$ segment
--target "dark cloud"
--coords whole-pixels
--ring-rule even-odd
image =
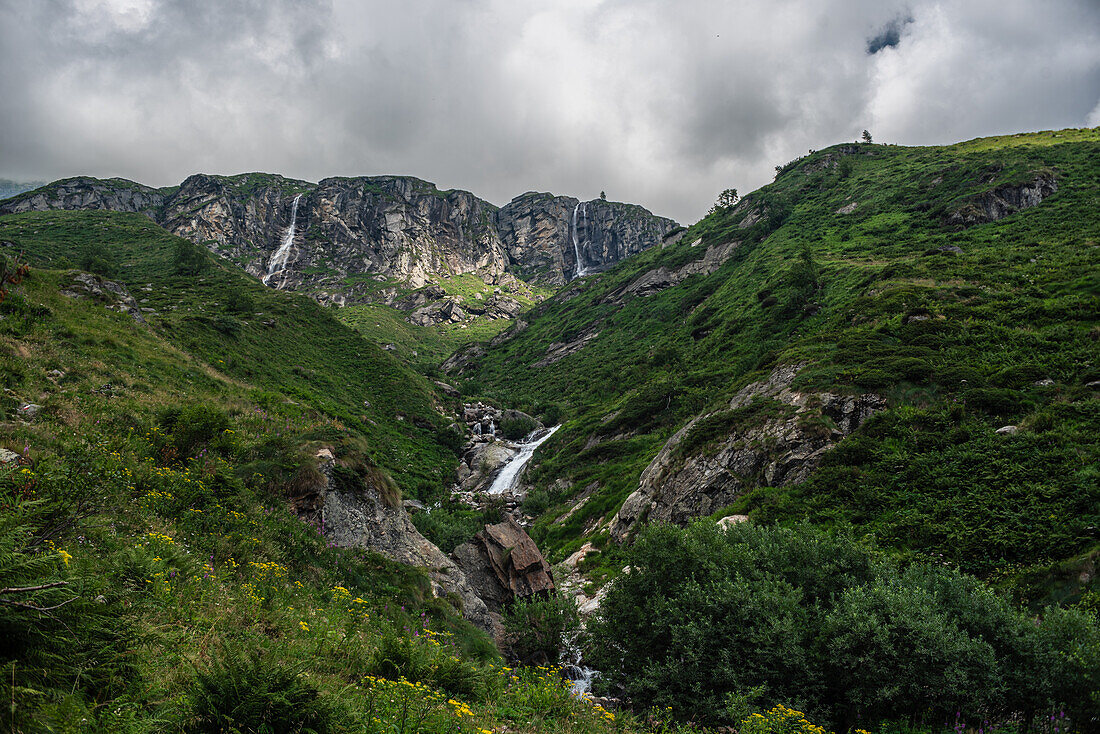
[[[191,173],[264,170],[312,180],[331,175],[404,173],[475,192],[498,204],[529,189],[634,201],[689,223],[703,214],[719,191],[733,186],[744,192],[770,181],[773,165],[871,129],[876,140],[909,144],[943,143],[1009,131],[1095,124],[1100,117],[1100,7],[1092,0],[1071,0],[1042,6],[1020,0],[785,0],[738,3],[697,0],[573,0],[536,4],[499,0],[444,0],[403,4],[379,0],[41,0],[0,0],[0,177],[35,179],[77,174],[119,175],[157,185],[174,184]]]
[[[902,32],[907,24],[912,23],[913,19],[911,16],[903,17],[899,17],[892,20],[879,30],[877,34],[867,40],[866,51],[868,55],[872,55],[886,48],[896,47],[900,43]]]

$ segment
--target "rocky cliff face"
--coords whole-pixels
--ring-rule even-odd
[[[508,260],[492,222],[493,206],[465,191],[439,191],[432,184],[410,177],[383,176],[379,177],[324,180],[310,193],[304,215],[305,258],[314,270],[331,269],[333,277],[316,278],[313,283],[333,287],[349,275],[374,274],[395,279],[413,287],[421,287],[442,275],[476,272],[484,276],[494,277],[504,272]]]
[[[678,225],[672,220],[655,216],[640,206],[598,199],[585,202],[573,198],[541,193],[529,192],[514,199],[496,213],[496,226],[518,276],[528,280],[560,286],[581,274],[600,272],[629,256],[661,242],[662,238]]]
[[[296,194],[311,186],[308,182],[291,180],[278,176],[251,177],[247,175],[226,177],[197,174],[185,180],[176,193],[166,200],[158,218],[162,226],[177,235],[206,246],[214,252],[235,261],[250,273],[259,277],[266,274],[272,241],[278,247],[280,240],[277,235],[289,227],[292,200]]]
[[[824,453],[857,428],[874,413],[886,407],[885,399],[873,394],[849,395],[798,392],[791,387],[800,367],[789,365],[776,368],[767,380],[747,385],[732,399],[727,410],[699,416],[671,437],[641,475],[638,489],[628,497],[610,525],[611,537],[621,542],[629,537],[640,520],[659,521],[682,524],[720,509],[753,486],[781,486],[805,480],[818,465]]]
[[[0,205],[0,214],[18,213],[30,211],[63,210],[104,210],[141,213],[157,221],[160,209],[166,198],[166,192],[120,178],[102,180],[89,177],[75,177],[57,181],[43,187],[3,201]]]
[[[963,205],[951,213],[946,220],[950,224],[966,227],[996,221],[1017,212],[1040,204],[1044,199],[1058,191],[1058,182],[1053,174],[1043,173],[1035,176],[1032,181],[1021,184],[1003,184],[966,200]]]
[[[388,500],[384,477],[368,474],[356,487],[335,479],[336,461],[331,449],[323,448],[317,453],[320,475],[314,483],[299,483],[298,490],[292,500],[295,511],[304,519],[314,524],[331,543],[341,547],[360,547],[378,552],[395,561],[424,568],[432,582],[433,592],[438,596],[453,595],[460,603],[463,616],[480,628],[494,635],[500,635],[499,616],[491,616],[485,603],[474,591],[462,570],[436,546],[422,536],[412,523],[402,505]]]
[[[273,256],[286,244],[279,261],[279,276],[266,279],[272,287],[308,291],[323,302],[394,302],[400,288],[418,288],[454,275],[477,273],[487,284],[508,286],[504,279],[515,276],[549,285],[561,285],[581,273],[597,272],[660,241],[676,224],[634,205],[597,200],[588,202],[545,194],[524,194],[500,209],[464,190],[439,191],[433,184],[413,177],[387,176],[324,179],[318,184],[258,173],[229,176],[195,174],[176,189],[154,189],[120,179],[70,178],[0,203],[0,214],[55,209],[102,209],[145,214],[175,234],[204,245],[260,278],[268,275]],[[485,312],[508,318],[517,311],[516,305],[503,300],[485,305]],[[454,320],[455,313],[435,314],[442,306],[420,316],[420,321]]]

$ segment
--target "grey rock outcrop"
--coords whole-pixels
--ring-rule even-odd
[[[519,276],[527,280],[562,286],[578,273],[577,251],[581,258],[580,268],[590,273],[605,270],[621,260],[657,244],[678,225],[672,220],[656,216],[641,206],[597,199],[583,202],[571,197],[557,196],[546,193],[529,192],[514,199],[496,213],[495,220],[501,239]]]
[[[588,327],[565,342],[554,342],[548,346],[544,357],[534,363],[532,367],[544,367],[559,361],[579,351],[599,336],[601,324],[597,323]]]
[[[768,379],[748,385],[734,396],[727,410],[698,416],[672,436],[640,475],[639,488],[628,497],[610,524],[611,537],[621,542],[629,538],[640,522],[647,520],[683,524],[697,517],[707,515],[733,502],[735,498],[753,486],[781,486],[805,480],[819,464],[823,454],[861,425],[866,419],[886,406],[885,399],[873,394],[847,395],[795,391],[791,386],[800,366],[789,365],[776,368]],[[692,431],[709,423],[726,426],[726,434],[693,446]]]
[[[229,177],[197,174],[186,179],[172,197],[166,201],[159,217],[160,223],[172,233],[190,240],[234,261],[252,275],[265,276],[269,257],[281,243],[283,234],[289,225],[294,197],[313,185],[307,182],[275,176],[254,177],[248,174]]]
[[[677,285],[691,275],[709,275],[717,271],[730,257],[741,242],[730,241],[709,246],[701,258],[674,269],[663,266],[647,271],[630,283],[618,289],[605,297],[604,302],[621,305],[631,297],[648,297],[668,288]]]
[[[268,284],[280,289],[306,290],[323,303],[389,302],[398,294],[395,285],[417,288],[457,275],[473,273],[502,289],[478,310],[472,301],[455,303],[465,312],[491,318],[512,318],[519,310],[512,285],[502,278],[511,275],[546,284],[562,285],[577,274],[577,249],[586,272],[598,272],[659,242],[676,224],[635,205],[599,200],[585,202],[549,194],[524,194],[500,209],[464,190],[439,191],[434,184],[409,176],[380,176],[325,179],[316,184],[269,174],[253,173],[233,176],[193,175],[175,189],[155,189],[120,179],[101,180],[85,177],[62,180],[0,203],[0,213],[65,209],[93,209],[143,213],[173,233],[213,250],[259,278],[267,274],[272,257],[287,238],[293,211],[295,225],[285,266]],[[417,316],[417,323],[438,323],[439,306]],[[411,311],[430,305],[426,302],[404,309]]]
[[[141,306],[123,285],[108,280],[97,274],[82,272],[77,272],[72,275],[72,281],[61,289],[62,294],[72,298],[90,298],[104,304],[106,308],[130,315],[138,323],[146,323]]]
[[[495,207],[464,190],[440,191],[432,184],[412,177],[394,176],[358,177],[323,179],[311,193],[306,215],[304,235],[310,244],[306,266],[333,268],[335,278],[319,278],[313,283],[338,285],[337,280],[356,274],[371,273],[394,278],[417,288],[442,275],[476,272],[484,276],[494,276],[504,272],[508,260],[492,222]]]
[[[157,221],[160,208],[167,197],[163,191],[121,178],[99,179],[88,177],[74,177],[60,180],[0,203],[0,214],[8,214],[35,211],[62,210],[104,210],[141,213]]]
[[[293,507],[299,515],[319,528],[329,541],[340,547],[359,547],[375,551],[397,562],[424,568],[431,580],[433,592],[438,596],[450,596],[458,600],[464,617],[480,628],[494,635],[499,634],[498,622],[489,614],[489,610],[470,585],[465,575],[455,562],[418,532],[385,476],[369,470],[356,487],[334,480],[335,458],[330,450],[322,449],[318,454],[321,480],[300,488],[292,500]]]
[[[1022,184],[1003,184],[981,194],[971,197],[960,207],[951,213],[946,220],[950,224],[966,227],[996,221],[1010,215],[1037,205],[1058,190],[1058,183],[1053,174],[1038,174],[1032,181]]]

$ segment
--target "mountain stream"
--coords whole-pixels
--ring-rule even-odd
[[[268,264],[267,273],[261,281],[268,286],[271,277],[285,270],[290,256],[290,251],[293,246],[296,232],[296,219],[298,207],[302,194],[297,194],[294,199],[291,210],[291,217],[290,222],[280,246],[272,256]]]

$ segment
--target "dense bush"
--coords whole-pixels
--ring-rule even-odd
[[[450,553],[459,545],[469,540],[487,524],[500,522],[502,505],[499,501],[489,501],[482,509],[473,509],[461,503],[448,501],[428,512],[417,512],[411,516],[413,523],[422,534],[446,553]]]
[[[194,456],[204,448],[221,451],[226,450],[231,444],[229,418],[225,412],[215,407],[201,404],[182,407],[173,407],[163,410],[159,416],[158,426],[165,434],[166,444],[164,450],[166,460],[186,459]]]
[[[580,624],[580,619],[576,604],[572,597],[564,595],[533,598],[515,601],[504,614],[504,624],[508,642],[509,653],[513,660],[523,664],[547,664],[554,665],[560,662],[569,638],[576,635]]]
[[[118,268],[117,259],[102,242],[95,242],[87,245],[78,253],[78,264],[80,269],[107,277],[113,277],[117,272]]]
[[[309,734],[323,734],[331,730],[331,712],[319,695],[317,688],[304,679],[298,670],[273,663],[254,655],[237,653],[227,655],[216,661],[206,670],[198,670],[190,697],[193,718],[187,727],[188,732],[238,731],[245,732],[281,732]]]
[[[808,711],[813,718],[843,729],[897,718],[928,724],[959,711],[975,719],[1029,717],[1046,705],[1063,704],[1077,722],[1097,715],[1099,702],[1090,691],[1100,675],[1100,627],[1081,612],[1050,610],[1037,625],[971,577],[939,567],[915,565],[905,569],[848,538],[809,528],[780,529],[738,525],[726,531],[705,520],[685,530],[663,525],[646,529],[627,557],[632,572],[617,578],[593,627],[593,659],[609,685],[632,701],[671,707],[681,718],[720,720],[731,696],[752,695],[760,706],[783,704]]]
[[[500,432],[507,440],[521,440],[531,433],[537,426],[535,420],[529,416],[523,415],[516,415],[502,418],[500,426]]]

